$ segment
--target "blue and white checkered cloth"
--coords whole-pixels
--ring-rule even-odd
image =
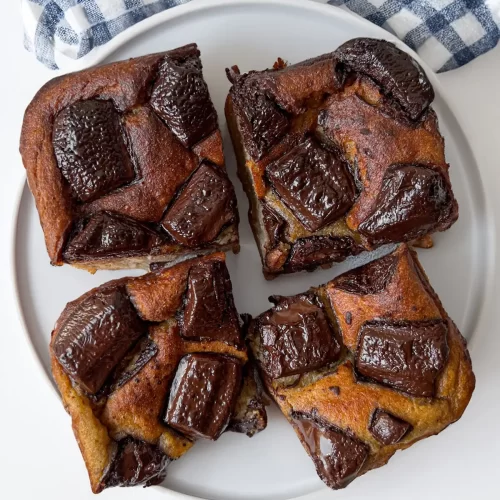
[[[461,66],[496,46],[500,38],[500,0],[328,0],[329,4],[346,7],[361,16],[393,33],[416,51],[437,72],[447,71]],[[157,13],[184,3],[190,0],[22,0],[22,8],[25,31],[25,47],[36,54],[37,59],[53,70],[64,66],[64,61],[81,58],[96,47],[104,45],[114,37],[136,23]]]

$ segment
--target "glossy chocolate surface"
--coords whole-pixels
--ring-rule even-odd
[[[132,438],[127,438],[118,444],[118,449],[107,474],[104,481],[106,487],[121,486],[133,486],[141,484],[145,486],[149,486],[159,484],[165,479],[167,467],[171,460],[155,446]]]
[[[269,240],[268,247],[273,248],[282,240],[285,228],[286,227],[286,223],[282,217],[271,209],[267,204],[263,203],[261,207],[263,223]]]
[[[307,415],[292,415],[292,422],[303,444],[312,458],[319,476],[330,488],[337,489],[344,488],[355,478],[360,471],[368,456],[368,448],[360,441],[331,426],[324,426]]]
[[[334,280],[335,288],[351,293],[359,295],[368,295],[380,293],[385,289],[391,280],[397,267],[398,262],[396,257],[391,254],[375,260],[363,266],[354,269],[339,276]]]
[[[446,362],[448,353],[447,342],[447,324],[441,320],[393,322],[382,320],[365,323],[360,330],[358,350],[356,356],[356,369],[359,374],[377,382],[394,388],[415,396],[430,397],[434,396],[436,379]]]
[[[147,226],[128,217],[107,212],[102,212],[90,217],[69,241],[64,252],[64,259],[69,262],[76,260],[88,259],[113,256],[114,255],[127,256],[145,254],[150,252],[152,248],[162,243],[162,238]]]
[[[352,206],[356,195],[355,185],[346,163],[341,156],[320,146],[314,139],[309,138],[294,148],[288,153],[267,167],[266,172],[267,177],[274,189],[304,227],[310,231],[315,231],[339,218]]]
[[[164,419],[165,423],[180,432],[192,438],[202,438],[216,440],[228,425],[241,385],[242,367],[238,360],[223,355],[198,353],[186,355],[179,364],[172,385],[168,405]]]
[[[256,319],[254,325],[260,338],[261,357],[259,361],[266,375],[273,379],[302,373],[319,368],[338,359],[340,352],[340,346],[335,336],[322,306],[317,298],[311,294],[307,294],[291,297],[272,297],[271,300],[276,303],[275,307],[264,313]]]
[[[333,262],[339,262],[345,260],[348,256],[360,253],[363,249],[357,245],[351,237],[312,236],[307,238],[301,238],[293,245],[289,260],[286,265],[287,270],[294,272],[306,269],[313,269],[318,266]]]
[[[59,169],[71,188],[73,195],[82,202],[88,202],[132,181],[136,176],[127,148],[119,114],[111,101],[97,100],[86,100],[77,102],[65,108],[56,116],[53,131],[53,146]]]
[[[373,415],[369,427],[371,433],[380,444],[387,445],[398,443],[412,428],[412,425],[405,421],[381,409],[377,409]]]
[[[207,163],[203,163],[195,172],[185,187],[169,209],[162,221],[162,225],[174,239],[183,245],[190,247],[194,247],[209,243],[217,237],[223,228],[235,220],[236,199],[233,187],[225,172],[218,168]]]
[[[440,172],[423,165],[393,165],[385,173],[381,191],[378,196],[375,209],[369,217],[360,223],[358,228],[359,232],[366,236],[372,243],[379,244],[391,242],[407,241],[418,238],[430,232],[442,221],[448,218],[452,210],[453,195],[449,186]]]
[[[159,67],[157,80],[154,85],[151,97],[151,105],[157,114],[162,118],[184,146],[191,147],[212,132],[217,126],[217,115],[209,95],[208,87],[202,76],[202,65],[198,57],[175,57],[167,55]]]
[[[274,145],[283,137],[289,127],[289,123],[286,113],[279,108],[264,92],[259,74],[253,73],[242,75],[232,72],[228,72],[228,77],[233,84],[231,95],[239,121],[239,125],[246,148],[254,160],[258,160]]]
[[[59,329],[56,337],[53,342],[53,351],[65,372],[88,393],[93,394],[98,392],[112,371],[132,346],[147,330],[147,325],[140,320],[123,287],[119,286],[111,289],[102,290],[86,298],[74,308]]]
[[[232,416],[227,429],[229,431],[243,433],[250,437],[263,430],[267,427],[267,413],[265,408],[266,400],[263,387],[256,368],[253,363],[247,363],[243,369],[243,385],[235,405],[235,409]]]
[[[198,340],[202,339],[219,340],[235,345],[240,343],[241,339],[239,322],[233,299],[232,288],[229,275],[225,264],[219,261],[203,262],[192,268],[189,274],[187,291],[182,319],[182,334],[185,338]]]
[[[382,92],[391,97],[398,103],[411,119],[415,120],[419,118],[432,102],[434,98],[434,91],[425,73],[418,63],[410,56],[399,49],[393,44],[386,41],[366,38],[359,38],[350,40],[339,47],[334,53],[336,58],[346,66],[347,70],[368,76],[380,85]]]
[[[136,346],[136,348],[124,358],[117,368],[117,373],[115,379],[112,384],[111,391],[118,389],[138,374],[147,363],[157,355],[158,351],[158,346],[151,339],[146,338]]]

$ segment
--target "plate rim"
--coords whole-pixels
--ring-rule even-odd
[[[187,3],[167,9],[137,23],[116,36],[104,45],[96,48],[80,59],[68,62],[65,69],[54,71],[53,78],[70,72],[79,71],[101,64],[124,45],[151,29],[188,15],[227,7],[231,8],[270,6],[290,7],[307,11],[315,11],[330,17],[358,24],[362,27],[369,26],[371,30],[375,29],[381,38],[388,40],[410,55],[421,65],[457,127],[466,142],[461,146],[466,149],[476,171],[475,190],[480,192],[480,196],[483,206],[479,207],[484,216],[482,222],[485,227],[484,258],[486,268],[492,272],[486,273],[482,296],[487,299],[492,296],[487,292],[493,290],[496,273],[496,227],[492,205],[489,200],[477,158],[462,125],[465,120],[463,112],[450,104],[446,92],[435,71],[412,49],[393,34],[350,11],[343,10],[337,6],[311,0],[192,0]],[[19,218],[23,196],[26,190],[31,194],[27,180],[25,177],[19,185],[12,214],[11,246],[10,251],[11,255],[10,278],[14,285],[16,313],[30,354],[38,368],[43,374],[44,384],[49,387],[51,394],[60,400],[59,394],[41,359],[37,353],[29,332],[21,299],[18,272],[19,259],[16,252],[17,244]],[[154,489],[174,498],[189,500],[205,500],[204,498],[179,492],[163,486],[155,486]],[[324,489],[319,489],[288,500],[311,500],[322,493]],[[490,300],[484,300],[479,304],[476,314],[476,325],[480,322]],[[475,348],[480,331],[474,326],[468,345],[470,352]]]

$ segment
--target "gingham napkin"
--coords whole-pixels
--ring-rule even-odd
[[[329,0],[329,4],[345,7],[394,34],[415,50],[435,70],[439,72],[451,70],[465,64],[496,46],[500,38],[500,0]],[[106,43],[118,34],[140,21],[157,13],[184,3],[190,0],[22,0],[22,12],[25,31],[25,47],[36,55],[37,59],[51,69],[63,68],[67,62],[84,56],[93,49]]]

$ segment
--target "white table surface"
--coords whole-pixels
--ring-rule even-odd
[[[20,186],[25,177],[18,151],[19,134],[25,107],[41,85],[54,75],[23,49],[23,35],[18,2],[9,0],[2,3],[2,14],[0,18],[0,43],[3,69],[0,74],[1,113],[0,117],[1,165],[3,173],[0,183],[0,209],[1,261],[5,263],[0,285],[2,328],[0,339],[0,497],[7,500],[45,498],[53,500],[92,498],[82,460],[74,441],[68,417],[58,404],[30,355],[17,315],[11,273],[11,240],[14,210]],[[499,474],[500,466],[500,331],[497,317],[491,315],[482,317],[473,341],[472,355],[477,381],[477,387],[471,404],[463,418],[466,424],[452,427],[448,432],[455,441],[454,452],[449,454],[445,472],[452,482],[442,482],[442,491],[428,491],[427,499],[462,499],[477,498],[483,500],[500,498]],[[439,77],[470,141],[477,159],[491,208],[500,216],[500,46],[460,69],[444,74]],[[153,492],[116,489],[105,492],[105,498],[158,498]],[[488,299],[499,307],[498,294],[500,290],[497,284],[494,295]],[[474,442],[481,442],[481,453],[470,451]],[[483,463],[481,475],[475,467],[471,474],[471,463]],[[500,242],[497,229],[497,249]]]

